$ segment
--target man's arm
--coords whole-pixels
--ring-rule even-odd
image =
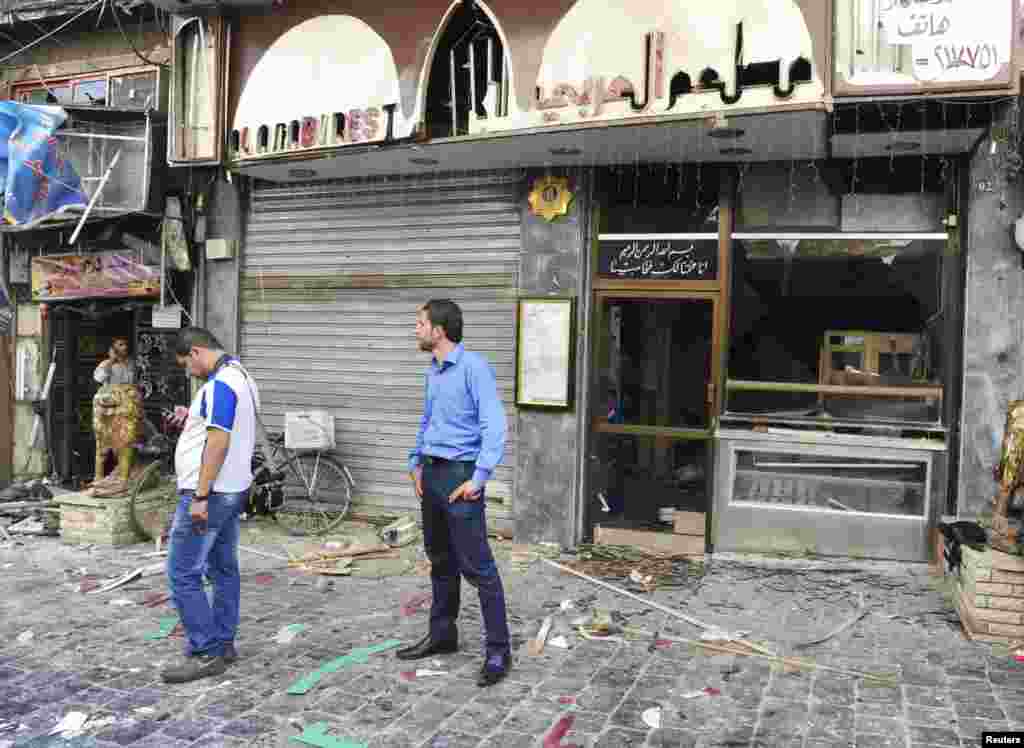
[[[470,379],[471,394],[477,407],[481,432],[481,447],[471,481],[476,492],[481,490],[502,458],[505,446],[507,426],[504,407],[497,391],[495,374],[492,367],[482,359],[480,365],[475,367]]]
[[[207,438],[200,469],[196,497],[205,497],[209,495],[226,458],[230,444],[231,433],[215,427],[209,427],[207,431]]]
[[[426,380],[424,390],[424,406],[420,424],[417,434],[415,446],[409,453],[408,465],[410,473],[415,473],[420,464],[425,432],[430,420],[431,410],[432,406],[429,389],[429,376]]]
[[[206,497],[212,491],[217,477],[224,463],[230,444],[231,433],[234,427],[238,397],[234,390],[223,381],[215,379],[208,391],[209,403],[204,399],[200,413],[205,417],[207,426],[207,439],[200,470],[196,497]]]

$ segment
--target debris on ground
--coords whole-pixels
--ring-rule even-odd
[[[30,642],[34,639],[34,631],[29,630],[20,634],[15,640],[20,644],[26,644]]]
[[[400,610],[403,617],[408,617],[420,612],[424,612],[430,609],[432,602],[432,595],[429,593],[418,593],[402,601]]]
[[[404,671],[399,674],[405,681],[413,681],[419,678],[424,677],[445,676],[450,674],[446,671],[427,669],[418,669],[414,671]]]
[[[371,655],[397,648],[403,643],[399,640],[388,640],[380,644],[354,650],[347,655],[335,659],[325,664],[318,669],[298,680],[287,689],[287,694],[298,695],[309,693],[324,676],[341,670],[353,664],[362,664],[368,662]]]
[[[59,735],[64,738],[76,737],[82,733],[87,722],[90,716],[82,712],[70,712],[63,717],[58,723],[49,733],[49,735]]]
[[[543,742],[543,748],[568,748],[567,746],[563,746],[561,741],[570,731],[574,722],[575,716],[570,714],[562,717],[555,725],[545,738]]]
[[[794,648],[801,649],[811,647],[828,641],[857,623],[869,614],[870,610],[867,608],[864,597],[863,592],[860,592],[858,606],[851,617],[839,626],[820,638],[805,642],[796,644]]]
[[[542,653],[546,643],[548,635],[551,629],[553,622],[552,616],[547,616],[542,622],[537,635],[528,642],[527,647],[527,653],[531,656],[538,656]]]
[[[353,572],[352,564],[359,561],[378,560],[401,560],[401,554],[386,544],[354,542],[338,550],[325,550],[307,554],[299,558],[288,560],[288,567],[311,573],[332,576],[350,576]]]
[[[653,729],[660,729],[662,724],[662,711],[661,707],[654,707],[645,710],[641,715],[644,723],[649,727]]]
[[[280,644],[290,644],[301,632],[307,628],[306,624],[297,623],[287,625],[281,628],[272,640]]]
[[[673,584],[677,575],[677,566],[689,563],[686,559],[654,554],[632,547],[601,544],[581,544],[577,550],[577,559],[564,562],[567,567],[596,578],[620,580],[634,585],[643,592],[650,592],[658,587]]]
[[[179,622],[179,618],[175,617],[165,617],[161,618],[159,628],[157,631],[146,634],[143,638],[148,641],[155,641],[167,638],[172,635]]]
[[[99,594],[111,591],[131,582],[139,579],[164,573],[166,565],[162,562],[137,568],[131,571],[99,588],[89,590],[87,594]]]
[[[410,514],[400,518],[380,530],[380,538],[391,547],[403,547],[413,544],[422,538],[416,515]]]
[[[156,608],[170,600],[170,593],[164,592],[147,592],[142,603],[143,606],[149,608]]]
[[[327,734],[328,726],[326,722],[319,722],[305,727],[300,735],[291,737],[291,741],[321,748],[367,748],[366,744],[354,742]]]

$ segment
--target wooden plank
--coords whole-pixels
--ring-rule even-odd
[[[941,399],[943,395],[943,387],[930,385],[891,387],[877,386],[856,386],[777,382],[764,382],[744,380],[728,380],[727,387],[730,391],[792,392],[820,393],[838,395],[855,395],[873,397],[914,398],[932,398]]]
[[[687,535],[704,537],[706,526],[706,517],[705,513],[677,511],[674,514],[674,534]]]
[[[674,533],[658,532],[609,527],[599,525],[595,527],[595,543],[600,544],[629,546],[659,554],[702,556],[705,552],[705,540],[703,536],[685,535],[678,535]]]

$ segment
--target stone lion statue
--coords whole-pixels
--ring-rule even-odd
[[[95,480],[99,483],[104,477],[104,463],[108,452],[113,451],[117,459],[117,465],[111,476],[126,483],[130,474],[134,457],[135,446],[143,434],[143,404],[139,389],[133,384],[103,385],[93,398],[93,426],[96,439]]]

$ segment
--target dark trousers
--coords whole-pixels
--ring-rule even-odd
[[[457,639],[457,621],[460,604],[460,574],[477,589],[486,632],[487,656],[505,655],[510,652],[510,640],[503,587],[488,540],[483,495],[477,500],[449,502],[448,496],[460,485],[471,478],[474,470],[474,463],[441,461],[428,458],[423,466],[422,483],[423,488],[422,513],[425,549],[432,564],[431,575],[433,598],[430,616],[430,633],[434,641],[453,641]]]

